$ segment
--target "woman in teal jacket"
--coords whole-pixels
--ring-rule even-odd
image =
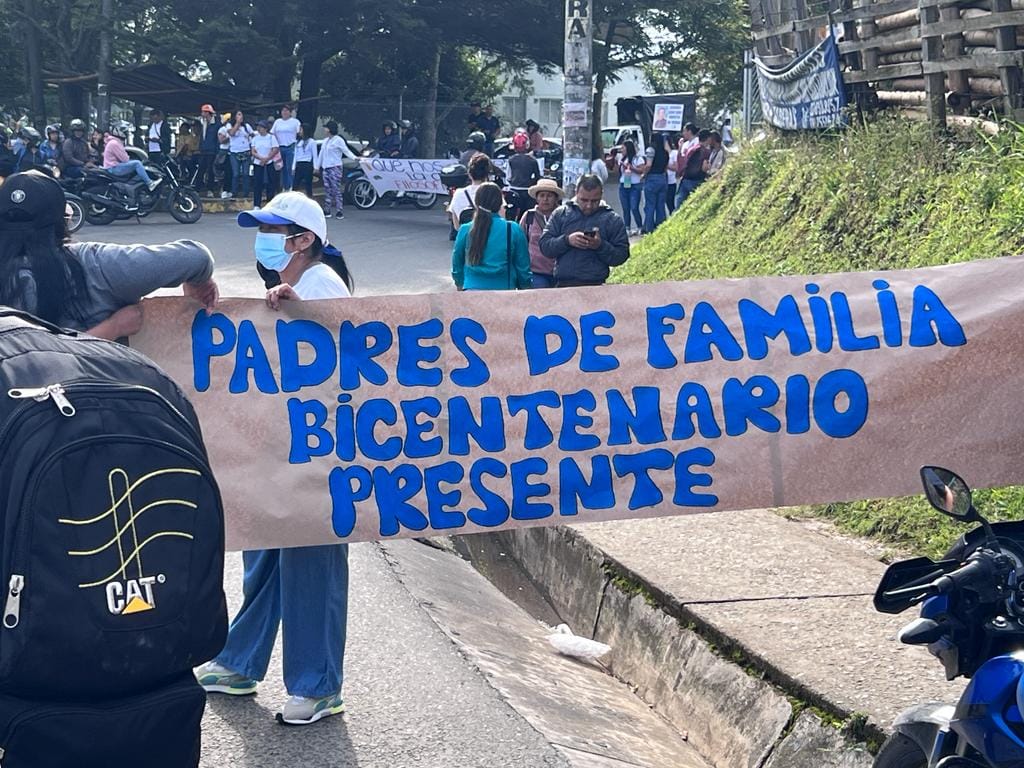
[[[531,276],[528,243],[521,227],[503,218],[504,202],[500,188],[494,183],[485,183],[478,188],[475,198],[476,210],[472,221],[460,227],[453,249],[452,260],[452,277],[459,290],[506,290],[531,288]]]

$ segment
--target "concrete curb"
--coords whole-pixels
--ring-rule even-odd
[[[870,768],[872,759],[865,745],[845,730],[826,723],[813,709],[818,708],[831,724],[843,721],[856,726],[856,718],[827,701],[815,700],[782,670],[773,667],[750,650],[701,621],[670,595],[664,594],[569,527],[545,527],[493,533],[575,632],[609,644],[613,649],[609,669],[691,740],[700,753],[718,768]],[[867,737],[878,741],[884,734],[869,731]]]

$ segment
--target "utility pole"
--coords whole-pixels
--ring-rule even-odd
[[[99,47],[97,75],[97,127],[104,131],[110,124],[110,83],[111,77],[110,72],[112,27],[114,23],[113,0],[101,0],[101,24],[99,38]]]
[[[592,51],[593,29],[592,0],[566,0],[564,73],[563,132],[563,186],[568,194],[574,195],[577,181],[584,174],[589,172],[591,161],[591,122],[593,118],[593,104]]]

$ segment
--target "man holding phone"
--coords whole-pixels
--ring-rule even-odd
[[[610,274],[610,267],[621,265],[630,255],[629,242],[624,223],[621,217],[603,201],[603,184],[597,175],[587,174],[579,178],[576,197],[557,209],[551,216],[540,242],[541,251],[546,256],[555,260],[554,277],[556,287],[603,285]]]

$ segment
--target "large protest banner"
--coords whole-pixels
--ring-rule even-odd
[[[765,120],[771,125],[786,130],[820,129],[842,126],[846,121],[843,111],[846,100],[836,40],[829,34],[822,42],[781,69],[772,69],[755,57],[762,110]]]
[[[397,159],[374,157],[360,159],[360,166],[378,194],[397,191],[447,194],[447,188],[440,180],[441,170],[455,161],[439,159],[433,160]]]
[[[279,314],[255,300],[228,300],[210,317],[184,298],[147,300],[143,332],[131,342],[162,365],[194,399],[227,508],[229,548],[274,547],[589,521],[850,500],[920,492],[918,469],[924,463],[948,465],[977,487],[1024,482],[1024,421],[1021,417],[1024,258],[1015,257],[918,270],[517,292],[456,293],[287,303]]]

